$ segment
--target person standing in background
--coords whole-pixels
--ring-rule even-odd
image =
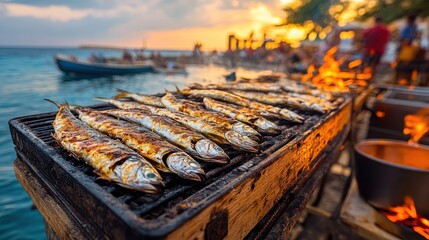
[[[415,22],[416,18],[416,16],[414,15],[410,15],[407,19],[407,24],[405,28],[401,31],[400,38],[401,44],[404,44],[411,45],[412,42],[416,39],[417,35],[417,26]]]
[[[384,53],[388,42],[390,37],[390,32],[384,24],[381,18],[377,17],[375,20],[375,25],[370,28],[365,30],[363,33],[364,57],[362,66],[362,70],[367,66],[371,67],[371,72],[374,74],[382,56]]]

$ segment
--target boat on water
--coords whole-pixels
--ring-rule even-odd
[[[153,64],[144,62],[140,63],[139,62],[131,64],[127,63],[111,62],[94,62],[86,60],[79,59],[73,56],[66,55],[58,54],[54,56],[57,67],[65,73],[79,74],[92,75],[123,75],[128,74],[151,73],[155,73],[156,71]]]

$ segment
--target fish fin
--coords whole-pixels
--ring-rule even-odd
[[[55,134],[56,133],[51,133],[51,137],[55,140],[54,143],[54,147],[61,147],[62,146],[60,142],[57,138]]]
[[[116,89],[119,93],[112,98],[114,99],[118,99],[125,98],[130,97],[128,96],[132,93],[128,91],[122,89],[116,88]]]
[[[178,93],[181,93],[181,90],[180,89],[176,84],[175,87]]]
[[[63,104],[58,103],[50,99],[43,99],[55,105],[55,107],[56,105],[58,109],[59,108],[63,107]]]
[[[105,180],[111,182],[109,181],[113,181],[107,177],[107,176],[103,174],[98,171],[94,170],[93,172],[97,174],[99,177],[98,176],[97,180],[100,179]]]
[[[178,93],[183,95],[187,95],[189,93],[189,89],[179,89],[179,88],[177,85],[175,86]]]
[[[103,102],[110,103],[111,99],[100,97],[94,97],[93,100],[102,101]]]

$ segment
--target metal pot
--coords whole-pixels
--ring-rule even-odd
[[[362,197],[372,205],[376,207],[385,209],[396,206],[403,205],[405,196],[410,196],[415,202],[417,213],[425,218],[429,218],[429,148],[421,145],[410,145],[405,142],[390,140],[375,139],[362,141],[355,146],[356,162],[356,176],[360,193]]]

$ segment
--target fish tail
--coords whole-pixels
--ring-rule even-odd
[[[59,103],[54,101],[50,99],[43,99],[55,105],[56,106],[58,107],[56,108],[66,107],[64,108],[70,109],[70,106],[68,102],[66,101],[62,102],[64,103]]]
[[[130,96],[131,92],[127,91],[122,89],[116,88],[119,93],[113,97],[113,99],[117,99],[126,98]]]

